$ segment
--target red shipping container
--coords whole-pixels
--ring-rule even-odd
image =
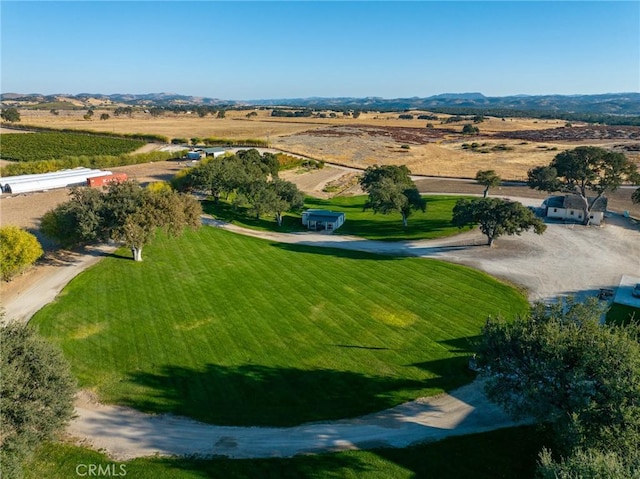
[[[87,178],[87,186],[94,188],[108,186],[109,183],[113,182],[117,182],[119,183],[127,180],[127,175],[124,173],[115,173],[117,174],[106,175],[97,177]]]

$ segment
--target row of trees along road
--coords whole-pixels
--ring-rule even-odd
[[[42,219],[41,230],[44,234],[56,240],[65,247],[110,240],[121,242],[130,247],[134,261],[142,261],[142,249],[153,237],[157,229],[161,228],[171,235],[179,235],[185,227],[198,228],[201,222],[200,217],[202,210],[199,202],[193,197],[175,192],[166,184],[160,187],[144,188],[137,182],[130,180],[120,183],[111,183],[106,192],[88,188],[73,188],[71,194],[71,199],[46,213]]]
[[[622,326],[602,324],[601,319],[607,307],[594,297],[583,303],[561,300],[551,305],[535,304],[529,315],[507,321],[499,318],[487,320],[479,345],[476,363],[485,380],[485,388],[489,398],[501,405],[516,419],[529,417],[550,428],[554,438],[554,456],[548,451],[541,452],[538,477],[543,479],[574,478],[640,478],[640,326],[633,320]]]
[[[186,175],[177,182],[176,186],[184,191],[193,190],[203,191],[212,196],[217,204],[223,195],[227,200],[233,195],[233,206],[248,205],[251,212],[258,218],[262,215],[273,214],[279,226],[282,225],[283,212],[299,210],[304,206],[304,195],[295,184],[278,178],[279,164],[277,156],[267,152],[261,155],[256,149],[239,150],[235,155],[226,156],[220,159],[204,160],[197,166],[191,169]]]
[[[531,188],[548,192],[563,192],[577,195],[582,199],[584,206],[584,225],[589,224],[591,208],[606,193],[615,191],[624,183],[640,184],[640,176],[635,165],[621,153],[590,146],[581,146],[572,150],[568,150],[556,155],[549,165],[537,167],[528,171],[528,184]],[[594,200],[590,202],[588,198],[589,191],[595,194]]]

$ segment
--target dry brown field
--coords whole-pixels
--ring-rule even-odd
[[[558,152],[585,144],[608,147],[640,143],[640,128],[636,129],[638,139],[604,139],[599,137],[541,140],[534,138],[548,131],[561,131],[566,121],[517,118],[488,118],[476,125],[480,130],[480,136],[468,136],[460,134],[464,122],[445,124],[439,121],[398,119],[399,113],[364,113],[357,119],[337,113],[337,118],[279,118],[270,116],[270,110],[253,110],[257,116],[247,119],[249,111],[228,111],[225,119],[217,119],[209,115],[201,119],[196,113],[169,114],[156,118],[144,113],[136,113],[131,117],[115,117],[112,110],[96,109],[92,120],[83,120],[84,111],[61,110],[57,117],[47,111],[21,110],[22,123],[57,128],[88,129],[120,133],[143,133],[164,135],[170,138],[201,138],[212,137],[236,139],[255,138],[265,140],[272,146],[283,150],[321,160],[361,168],[376,164],[406,164],[414,174],[455,177],[473,177],[479,169],[493,169],[505,179],[522,180],[530,168],[549,163]],[[640,151],[625,151],[628,157],[640,165]],[[510,133],[523,134],[526,139],[499,138]],[[480,145],[476,150],[466,149],[462,146],[474,142]],[[112,116],[107,120],[99,120],[100,114],[106,112]],[[415,117],[423,112],[411,111]],[[427,123],[431,123],[433,128],[426,128]],[[578,128],[585,124],[573,123]],[[440,119],[448,116],[439,114]]]
[[[398,120],[398,113],[362,113],[359,118],[345,117],[339,112],[337,118],[292,118],[270,117],[270,110],[252,110],[258,115],[250,119],[246,117],[250,111],[227,111],[225,119],[218,119],[209,115],[201,119],[195,112],[190,114],[168,114],[155,118],[148,114],[136,113],[130,118],[125,116],[115,117],[112,110],[104,109],[96,109],[92,120],[84,120],[85,110],[60,110],[57,116],[46,111],[25,109],[20,111],[22,123],[53,128],[90,129],[101,131],[123,133],[143,133],[164,135],[170,138],[219,137],[236,139],[253,138],[263,139],[279,137],[326,126],[347,125],[358,125],[423,128],[430,122],[435,129],[462,128],[462,123],[450,124],[442,124],[438,121],[429,122],[425,120]],[[543,129],[561,126],[565,123],[560,120],[511,119],[505,121],[495,118],[487,118],[482,124],[482,131],[491,132]],[[109,120],[98,120],[102,112],[110,115]],[[412,112],[416,116],[425,112]],[[450,115],[438,115],[444,119]]]

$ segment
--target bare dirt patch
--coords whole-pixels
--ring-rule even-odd
[[[339,194],[352,194],[360,192],[362,190],[352,190],[354,186],[354,180],[359,173],[343,169],[329,166],[319,170],[303,171],[305,170],[292,170],[283,172],[279,174],[282,179],[293,182],[300,190],[309,195],[321,198],[329,198]]]

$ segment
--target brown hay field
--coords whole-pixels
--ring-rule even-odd
[[[473,177],[479,169],[493,169],[505,179],[523,180],[529,168],[548,163],[561,151],[585,144],[601,146],[640,144],[640,128],[632,129],[628,136],[614,139],[578,136],[544,141],[546,132],[580,131],[580,128],[562,130],[566,121],[519,118],[501,118],[485,117],[485,121],[475,125],[480,129],[480,136],[460,135],[464,122],[444,124],[439,120],[400,120],[397,113],[364,112],[357,119],[337,113],[337,118],[292,118],[270,117],[271,110],[252,110],[258,115],[248,120],[247,115],[251,111],[227,111],[225,119],[218,119],[209,115],[203,118],[194,113],[169,114],[156,118],[144,113],[136,113],[131,117],[115,117],[112,110],[97,109],[92,120],[83,120],[84,110],[72,111],[62,109],[57,117],[47,111],[21,110],[22,123],[55,128],[86,129],[109,132],[158,134],[173,138],[201,138],[212,137],[236,139],[252,138],[266,140],[273,147],[317,159],[360,168],[376,164],[406,164],[414,174],[457,177]],[[628,157],[640,164],[640,151],[625,151]],[[463,144],[475,142],[482,146],[473,150],[463,148]],[[520,138],[499,138],[514,132],[524,137]],[[99,120],[100,114],[106,112],[112,116],[107,120]],[[414,118],[424,112],[412,111]],[[438,114],[438,118],[445,119],[448,115]],[[426,128],[426,123],[431,123],[434,127]],[[583,126],[574,122],[574,127]]]
[[[63,129],[91,129],[99,131],[122,133],[143,133],[163,135],[170,138],[217,137],[236,139],[254,138],[263,139],[288,135],[325,126],[350,125],[361,125],[397,127],[424,128],[428,122],[424,120],[400,120],[397,113],[362,113],[359,118],[345,117],[339,112],[337,118],[292,118],[270,117],[271,110],[252,110],[258,115],[249,120],[246,116],[250,111],[227,111],[225,119],[218,119],[209,115],[203,118],[194,113],[188,114],[169,114],[155,118],[143,113],[135,113],[131,118],[123,116],[115,117],[112,110],[96,109],[92,120],[84,120],[85,110],[60,110],[57,116],[43,110],[20,110],[21,122],[25,124]],[[565,123],[560,120],[509,119],[502,121],[496,118],[487,118],[480,126],[482,131],[491,132],[553,128],[560,126]],[[434,129],[454,129],[461,130],[464,122],[444,124],[438,121],[432,121]],[[101,113],[108,113],[111,117],[107,120],[99,120]],[[425,112],[411,112],[416,116]],[[451,115],[437,115],[442,119]]]
[[[607,141],[588,141],[538,142],[529,140],[496,138],[490,135],[468,136],[452,133],[412,129],[359,127],[337,127],[304,132],[276,139],[273,143],[275,147],[314,158],[353,167],[362,168],[377,164],[407,165],[414,174],[423,175],[473,178],[478,170],[492,169],[505,179],[524,180],[529,169],[535,166],[547,164],[561,151],[574,148],[580,144],[598,144],[607,147]],[[627,152],[627,156],[640,164],[638,153]],[[478,143],[477,149],[462,148],[472,143]],[[608,143],[619,144],[623,140]]]

